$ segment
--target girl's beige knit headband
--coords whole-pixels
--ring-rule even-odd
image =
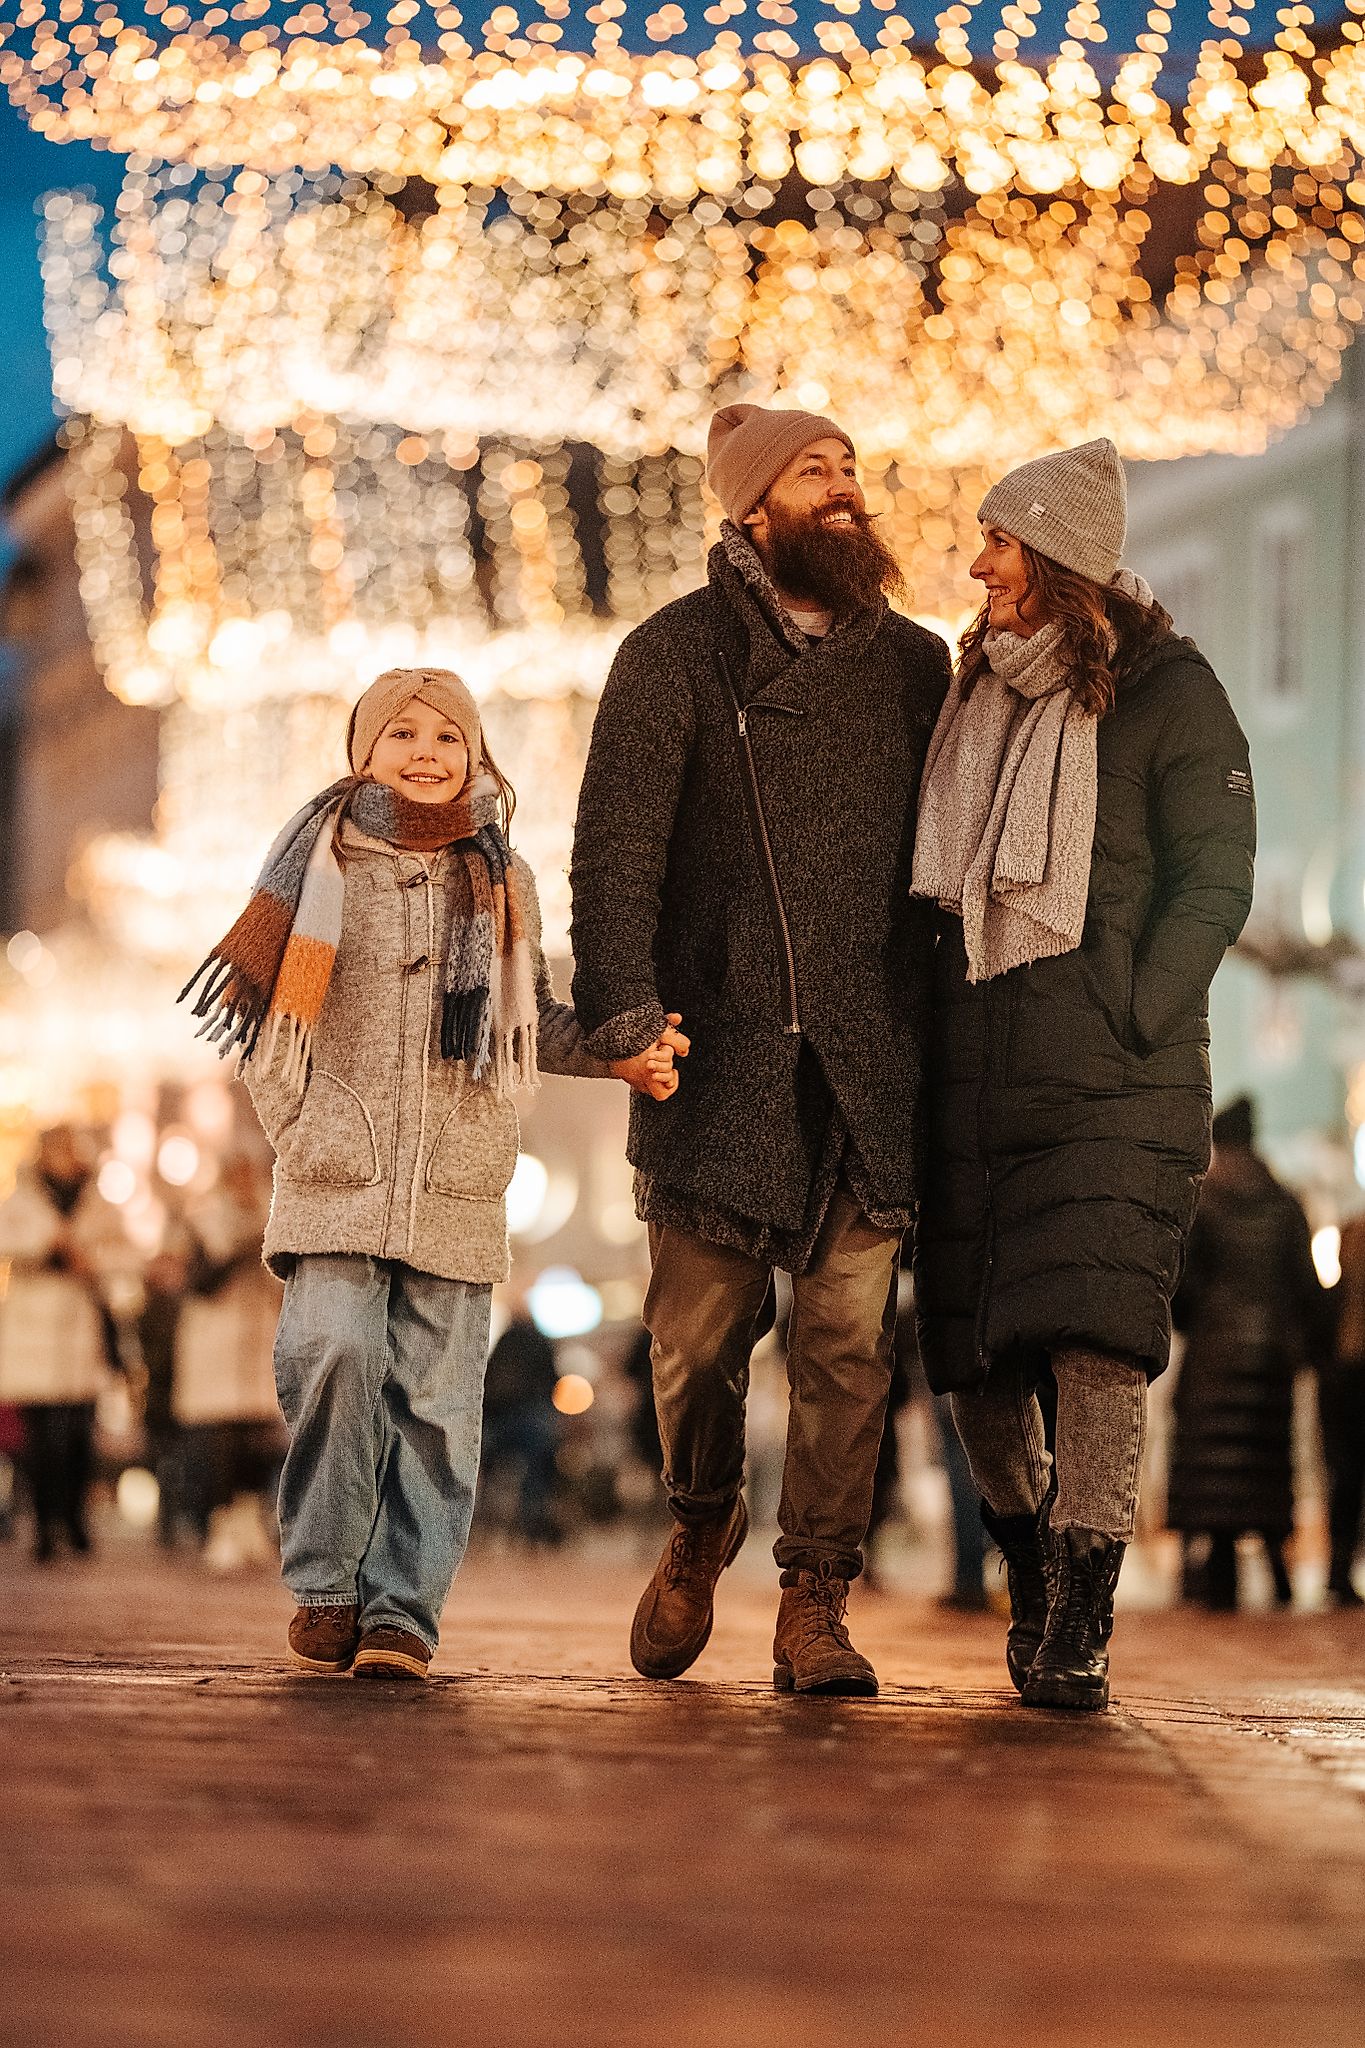
[[[348,756],[353,773],[362,774],[378,740],[388,724],[415,697],[444,713],[462,731],[467,745],[471,772],[477,769],[482,753],[480,716],[476,702],[461,678],[453,671],[437,668],[404,668],[385,671],[370,685],[352,710],[347,737]]]

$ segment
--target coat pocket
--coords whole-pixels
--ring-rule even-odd
[[[1116,929],[1102,928],[1091,946],[1081,948],[1078,956],[1083,980],[1095,1005],[1117,1043],[1128,1053],[1136,1048],[1136,1038],[1133,1023],[1133,953],[1125,935]]]
[[[492,1200],[502,1197],[511,1181],[519,1150],[519,1125],[513,1104],[487,1087],[466,1084],[439,1128],[426,1166],[425,1183],[427,1191],[465,1199]]]
[[[283,1135],[279,1169],[286,1180],[299,1184],[343,1188],[371,1187],[380,1181],[377,1143],[372,1116],[356,1090],[332,1075],[316,1068],[310,1077],[298,1121]]]
[[[1123,1006],[1119,986],[1102,973],[1097,985],[1090,962],[1079,949],[1012,970],[1016,977],[1006,1070],[1010,1080],[1050,1087],[1108,1092],[1124,1084],[1129,1055],[1120,1031]]]

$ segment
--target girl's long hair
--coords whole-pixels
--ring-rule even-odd
[[[486,735],[482,739],[482,768],[490,774],[497,788],[499,822],[504,838],[509,838],[512,820],[516,807],[516,794],[510,782],[498,766],[490,750]]]
[[[1073,675],[1072,691],[1087,711],[1099,718],[1112,708],[1119,680],[1148,648],[1171,635],[1172,619],[1160,604],[1144,605],[1120,590],[1066,569],[1019,541],[1028,576],[1026,598],[1036,598],[1044,622],[1062,626],[1060,653]],[[988,662],[984,644],[989,628],[989,602],[985,603],[963,636],[958,657],[958,676],[965,699]]]

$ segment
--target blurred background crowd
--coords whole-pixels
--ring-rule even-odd
[[[128,1111],[111,1127],[53,1125],[41,1132],[0,1208],[0,1537],[44,1562],[84,1558],[100,1546],[158,1545],[218,1574],[275,1567],[274,1493],[284,1442],[270,1358],[280,1289],[260,1260],[271,1187],[269,1157],[229,1090],[214,1087],[215,1131],[207,1102],[170,1104],[181,1120],[163,1128]],[[1365,1216],[1313,1236],[1303,1206],[1256,1152],[1254,1106],[1243,1097],[1219,1113],[1215,1151],[1177,1307],[1178,1367],[1160,1384],[1148,1457],[1157,1468],[1128,1597],[1148,1604],[1178,1597],[1213,1608],[1362,1603],[1353,1583],[1365,1481]],[[647,1555],[665,1518],[646,1334],[637,1320],[644,1270],[594,1288],[570,1266],[537,1266],[523,1240],[519,1270],[498,1296],[488,1368],[476,1543],[526,1548],[623,1540]],[[918,1367],[910,1286],[902,1277],[894,1377],[877,1480],[867,1584],[923,1592],[968,1610],[1002,1597],[974,1490],[945,1405],[931,1398]],[[774,1525],[786,1418],[782,1302],[776,1326],[756,1352],[750,1411],[748,1495],[757,1525]],[[522,1240],[540,1221],[550,1178],[534,1153],[524,1155],[511,1215]]]

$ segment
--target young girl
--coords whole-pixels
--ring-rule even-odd
[[[455,673],[430,669],[385,672],[355,705],[347,739],[352,774],[307,803],[274,842],[247,909],[186,988],[222,1051],[241,1047],[245,1081],[278,1158],[265,1257],[286,1284],[275,1346],[276,1386],[291,1438],[279,1488],[283,1575],[298,1604],[287,1638],[295,1659],[311,1672],[422,1680],[437,1642],[440,1612],[467,1544],[475,1490],[492,1283],[507,1276],[505,1193],[518,1155],[518,1122],[508,1094],[545,1071],[621,1078],[661,1099],[676,1088],[672,1040],[609,1066],[588,1054],[572,1011],[556,1001],[542,950],[535,880],[505,838],[515,799],[483,743],[477,705]]]

